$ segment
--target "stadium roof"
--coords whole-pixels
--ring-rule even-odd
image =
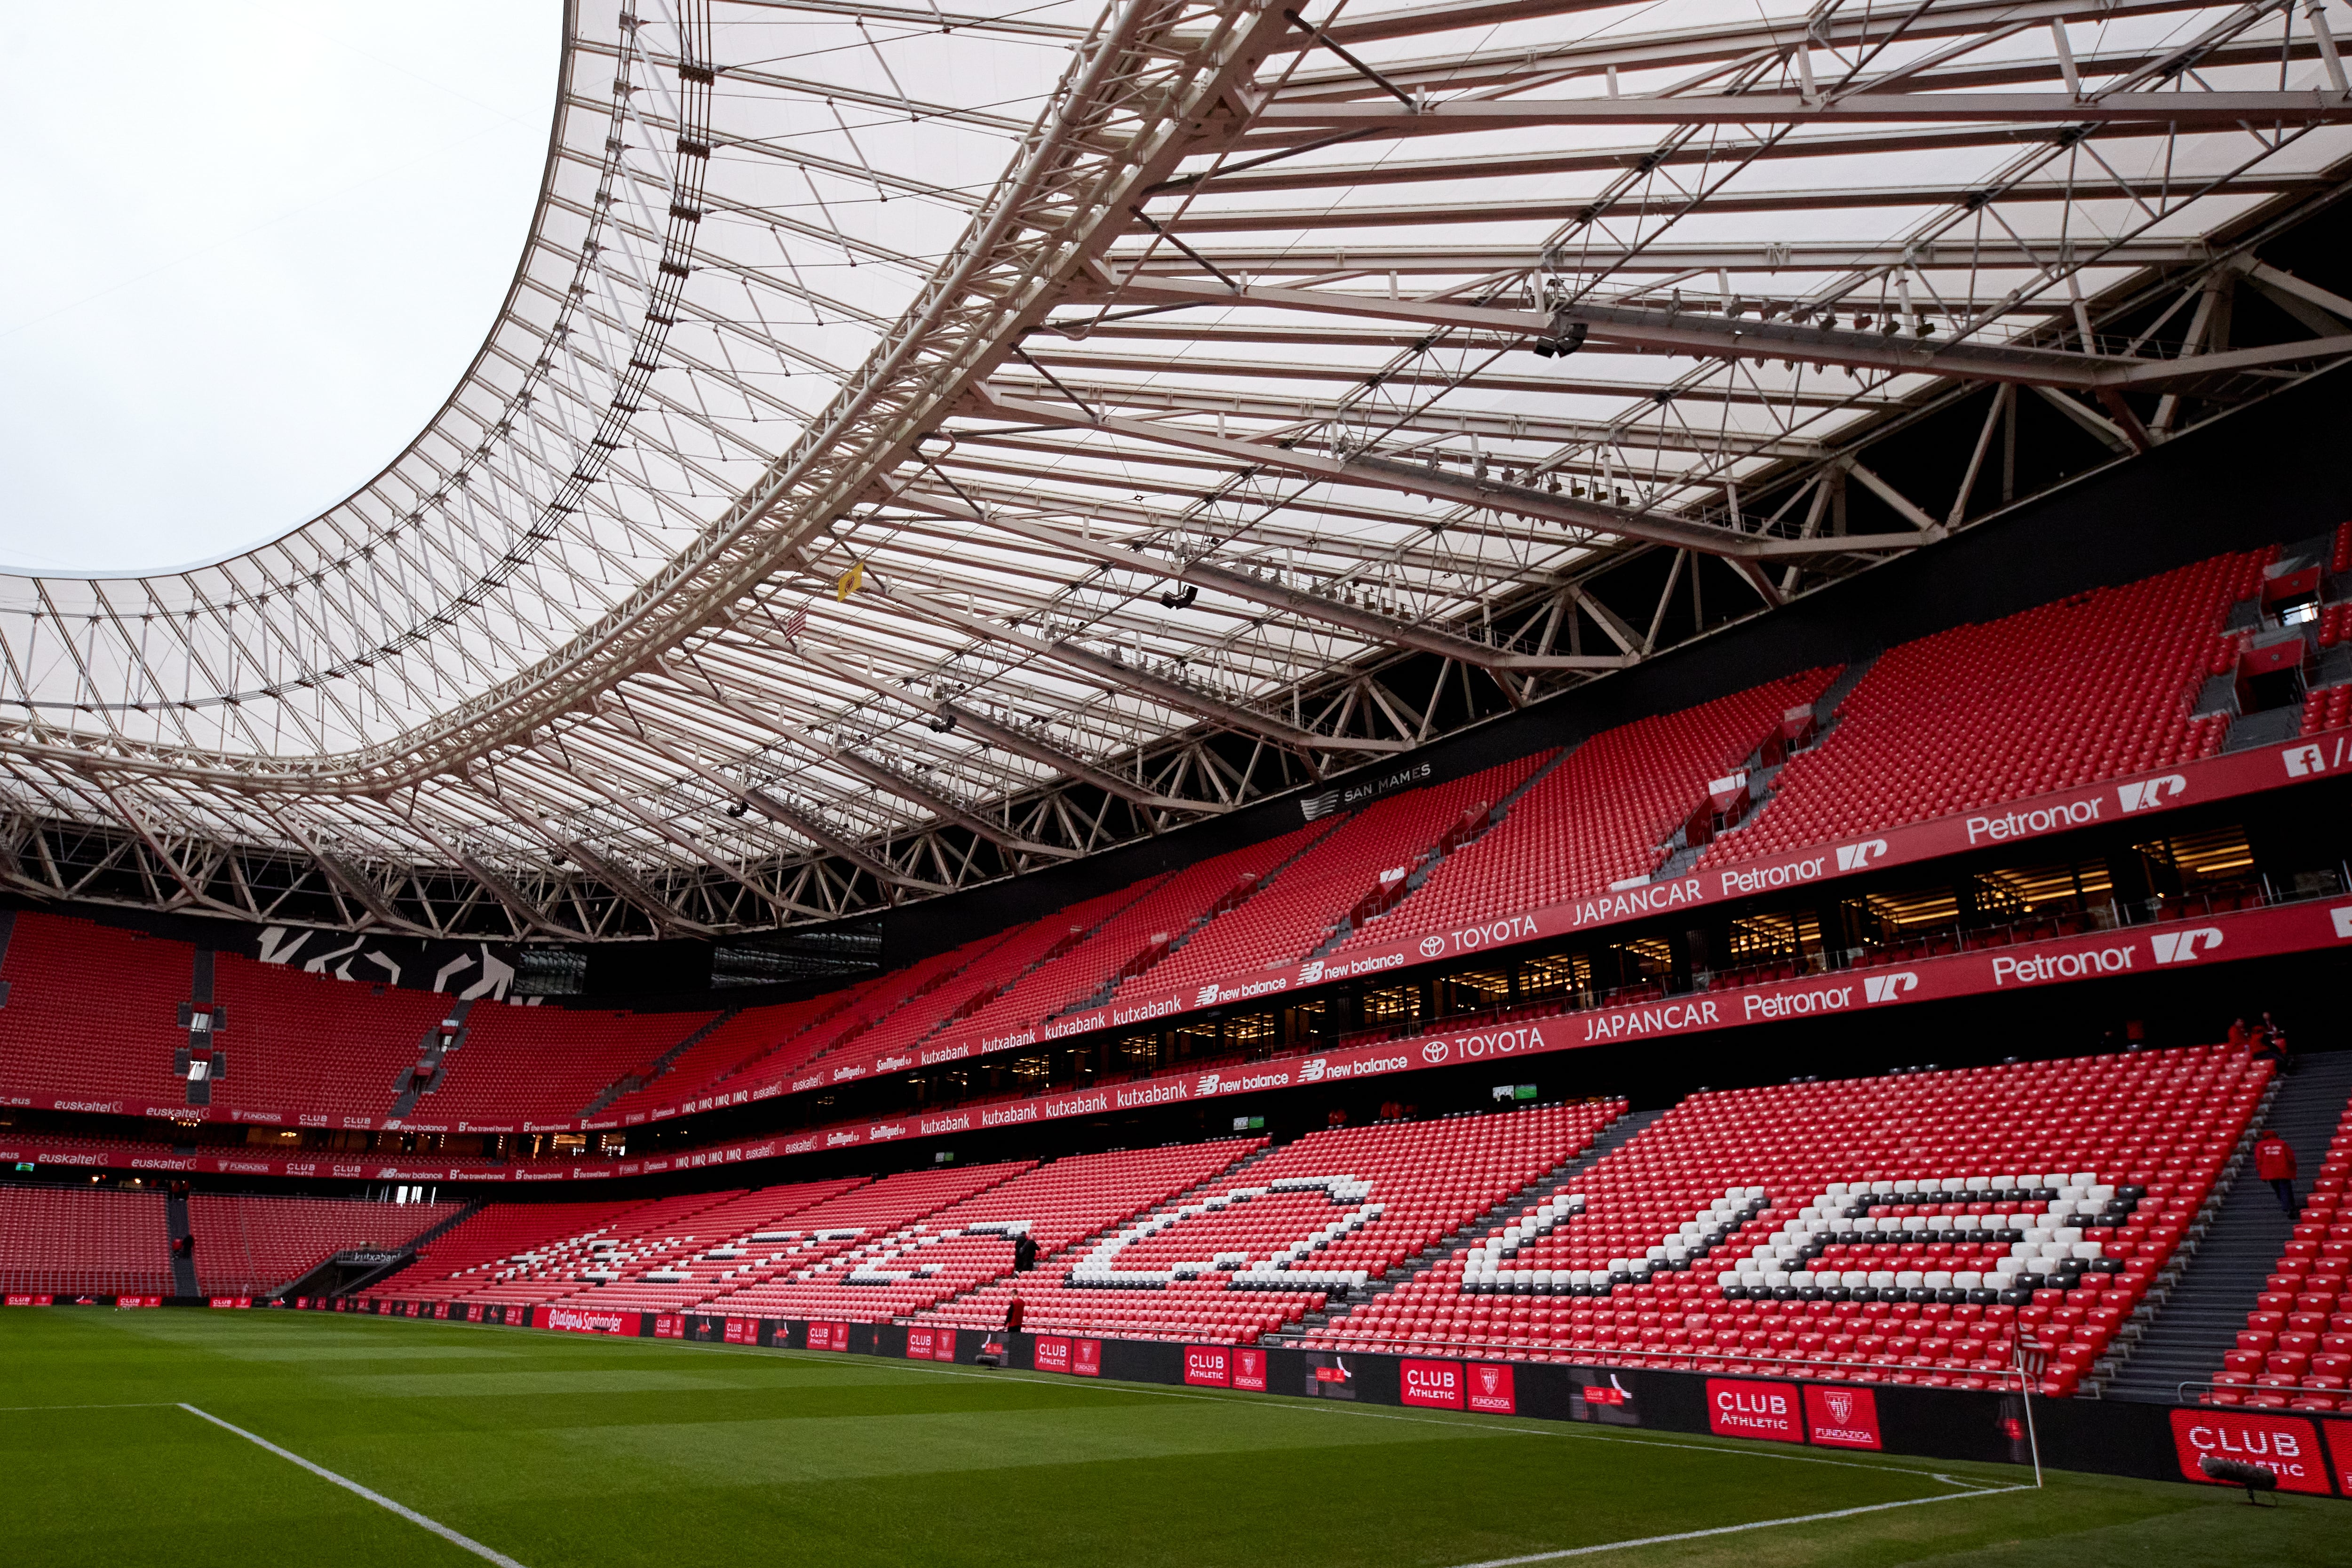
[[[2177,0],[1630,5],[1137,0],[947,10],[929,0],[583,0],[573,6],[541,202],[506,305],[441,412],[394,462],[329,512],[244,555],[156,575],[0,577],[0,874],[13,889],[255,918],[470,936],[708,935],[820,921],[1068,859],[1418,744],[1473,711],[1522,703],[1656,652],[1667,599],[1646,622],[1592,586],[1630,557],[1665,558],[1664,596],[1718,561],[1708,623],[1766,607],[1965,525],[2001,411],[2032,396],[2126,454],[2352,352],[2352,302],[2263,263],[2258,247],[2345,189],[2352,105],[2336,37],[2352,12]],[[1865,448],[1991,384],[1958,497],[1908,492]],[[2231,348],[2227,301],[2242,284],[2284,307],[2307,337]],[[1846,530],[1849,491],[1881,522]]]

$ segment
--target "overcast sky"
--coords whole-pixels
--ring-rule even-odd
[[[552,115],[562,8],[555,0],[413,0],[391,8],[331,0],[238,0],[227,6],[117,0],[103,6],[0,5],[0,136],[5,139],[12,239],[0,245],[0,568],[142,570],[211,558],[288,531],[367,480],[430,418],[479,345],[506,290],[528,230]]]

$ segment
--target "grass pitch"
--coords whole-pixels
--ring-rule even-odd
[[[527,1568],[902,1563],[1455,1568],[1513,1559],[1720,1564],[1969,1563],[2352,1564],[2352,1506],[2295,1497],[2259,1510],[2220,1490],[2053,1473],[2046,1490],[2009,1490],[2032,1478],[2009,1468],[1802,1452],[1675,1436],[881,1361],[312,1314],[47,1309],[0,1312],[0,1560],[17,1568],[299,1562],[472,1568],[501,1557]],[[490,1560],[185,1409],[189,1405],[479,1544]],[[1820,1513],[1843,1517],[1738,1529]]]

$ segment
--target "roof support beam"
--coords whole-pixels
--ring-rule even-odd
[[[1717,437],[1702,429],[1559,419],[1530,413],[1444,410],[1425,405],[1413,410],[1384,410],[1402,428],[1473,434],[1487,438],[1568,446],[1608,446],[1629,449],[1738,455],[1801,462],[1821,460],[1827,453],[1822,443],[1801,437],[1774,437],[1743,430]],[[1339,417],[1343,409],[1336,403],[1315,405],[1299,399],[1160,384],[1135,385],[1061,377],[1061,391],[1095,405],[1171,409],[1276,420],[1288,425],[1299,420]],[[1051,396],[1049,383],[1001,374],[991,385],[1022,396]],[[1583,387],[1554,383],[1548,392],[1584,394]],[[1383,379],[1382,385],[1399,384],[1402,378]],[[1365,379],[1360,371],[1352,378],[1360,387]]]
[[[1213,453],[1252,467],[1277,468],[1340,484],[1367,485],[1401,490],[1458,505],[1507,511],[1591,533],[1634,539],[1727,557],[1755,553],[1759,539],[1659,512],[1642,511],[1558,496],[1526,487],[1451,475],[1417,464],[1380,457],[1326,458],[1301,450],[1221,437],[1176,424],[1108,416],[1092,418],[1058,405],[998,395],[985,386],[977,393],[998,416],[1022,421],[1100,429],[1140,440]],[[1849,540],[1844,548],[1901,548],[1921,542],[1908,536],[1885,536],[1866,546]]]
[[[1948,37],[1972,37],[2061,20],[2109,21],[2194,9],[2199,0],[1956,0],[1921,11],[1849,11],[1748,19],[1654,31],[1611,30],[1530,48],[1508,43],[1383,62],[1383,76],[1406,87],[1454,91],[1499,81],[1596,75],[1609,69],[1677,68],[1786,50],[1803,38],[1832,49],[1867,47],[1897,33],[1909,43]],[[1307,67],[1286,78],[1283,100],[1366,95],[1351,72]],[[1344,19],[1330,30],[1343,41],[1358,37]]]
[[[1015,854],[1063,858],[1077,851],[1033,842],[850,749],[831,744],[805,728],[763,713],[704,677],[686,657],[673,652],[658,660],[663,675],[700,701],[712,703],[766,732],[774,734],[891,794]],[[646,700],[646,693],[639,692],[636,700]]]
[[[654,921],[658,929],[669,929],[698,936],[713,937],[720,934],[716,929],[681,916],[671,904],[628,870],[577,840],[563,840],[568,854],[624,900],[634,905]]]
[[[609,805],[688,857],[743,887],[756,897],[783,914],[815,914],[823,912],[795,904],[761,884],[746,870],[712,855],[701,844],[650,809],[606,784],[593,770],[575,768],[543,752],[534,753],[540,763],[558,766]],[[659,745],[639,731],[632,735],[638,744],[676,763],[699,773],[693,763]]]
[[[90,774],[88,783],[102,795],[115,813],[131,830],[194,903],[240,918],[250,918],[250,912],[214,898],[179,862],[133,805],[101,778]]]
[[[1034,520],[1001,513],[984,516],[955,501],[909,489],[896,490],[893,500],[1008,531],[1063,552],[1082,555],[1160,581],[1181,581],[1291,615],[1321,621],[1376,642],[1437,655],[1491,670],[1580,669],[1601,670],[1622,668],[1628,661],[1621,658],[1526,654],[1493,647],[1438,627],[1414,625],[1364,608],[1266,581],[1204,559],[1177,561],[1077,533]]]
[[[1391,206],[1364,202],[1339,204],[1307,217],[1296,210],[1196,209],[1167,226],[1183,235],[1318,232],[1362,227],[1423,234],[1438,225],[1533,222],[1571,224],[1597,214],[1611,220],[1643,217],[1728,216],[1874,208],[1941,209],[1988,195],[1983,187],[1962,184],[1859,185],[1823,190],[1716,189],[1693,195],[1672,187],[1616,196],[1565,195],[1480,201],[1462,199]],[[2002,185],[1991,195],[2005,208],[2020,203],[2076,203],[2133,201],[2142,195],[2135,185],[2113,179],[2062,181],[2043,179]],[[2231,181],[2231,191],[2249,197],[2318,192],[2331,185],[2323,174],[2251,174]]]
[[[1874,242],[1864,240],[1660,240],[1627,256],[1603,250],[1594,259],[1615,277],[1685,275],[1718,268],[1739,272],[1829,273],[1905,265],[1917,271],[1961,272],[2035,269],[2056,263],[2062,247],[1996,235],[1978,244]],[[1530,273],[1542,268],[1541,255],[1526,244],[1398,244],[1384,237],[1360,246],[1311,236],[1277,244],[1203,244],[1193,247],[1194,255],[1232,274],[1316,276],[1386,273],[1481,277],[1496,272]],[[2212,247],[2193,238],[2126,238],[2104,251],[2102,265],[2134,268],[2199,265],[2211,258]],[[1123,244],[1106,259],[1117,275],[1199,277],[1201,266],[1177,252]],[[1252,326],[1196,329],[1195,338],[1247,337]],[[1140,335],[1141,328],[1119,332],[1113,322],[1101,329],[1104,336]]]
[[[283,812],[268,808],[268,816],[316,863],[331,883],[362,908],[384,928],[408,934],[430,937],[441,934],[402,916],[363,870],[348,864],[289,819]]]
[[[412,809],[404,811],[386,803],[385,807],[403,826],[416,833],[483,888],[489,896],[527,926],[562,940],[589,941],[588,933],[554,921],[514,886],[471,854],[448,841],[436,828],[426,813]]]
[[[2119,91],[2084,100],[2063,93],[1863,92],[1814,100],[1795,93],[1555,99],[1458,100],[1410,106],[1390,102],[1268,104],[1257,110],[1241,149],[1299,132],[1352,131],[1377,137],[1442,135],[1552,126],[1628,125],[1664,126],[1936,122],[2071,126],[2137,124],[2176,126],[2182,130],[2236,130],[2242,125],[2302,126],[2352,122],[2352,99],[2324,91]]]
[[[589,934],[551,920],[509,882],[467,851],[452,850],[452,860],[472,877],[493,899],[528,926],[562,940],[587,941]]]
[[[826,673],[915,709],[931,713],[946,730],[960,730],[990,745],[1053,768],[1069,779],[1141,806],[1170,811],[1214,813],[1225,808],[1218,803],[1180,799],[1162,795],[1138,782],[1112,773],[1013,727],[1004,725],[964,705],[929,697],[914,687],[887,682],[814,646],[798,648],[799,656]]]
[[[504,817],[550,847],[558,860],[569,858],[605,885],[615,896],[647,915],[658,934],[678,931],[696,936],[717,936],[716,929],[682,916],[668,901],[629,872],[573,837],[562,833],[541,817],[535,809],[499,795],[487,764],[478,760],[467,771],[465,784],[491,803]]]
[[[1049,640],[949,606],[901,584],[877,585],[869,577],[868,589],[928,617],[992,641],[1008,644],[1083,672],[1112,687],[1130,689],[1164,706],[1307,753],[1318,751],[1387,753],[1408,749],[1410,742],[1323,735],[1299,728],[1256,710],[1237,706],[1178,681],[1104,655],[1069,640]]]
[[[1558,331],[1557,323],[1582,323],[1590,341],[1689,355],[1773,358],[1895,374],[1908,374],[2095,392],[2097,388],[2152,385],[2245,369],[2336,358],[2352,353],[2352,336],[2320,338],[2179,360],[2130,360],[2029,347],[1963,342],[1942,344],[1853,331],[1620,305],[1580,304],[1549,315],[1524,310],[1339,293],[1336,290],[1251,286],[1238,290],[1194,279],[1157,279],[1121,285],[1118,298],[1132,302],[1264,305],[1538,338]]]

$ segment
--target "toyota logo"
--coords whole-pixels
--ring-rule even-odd
[[[1427,957],[1436,957],[1444,952],[1445,944],[1443,936],[1432,935],[1423,938],[1419,944],[1421,952]]]
[[[1422,1054],[1426,1061],[1433,1065],[1443,1063],[1448,1056],[1450,1047],[1448,1042],[1437,1041],[1425,1044],[1422,1048]]]

